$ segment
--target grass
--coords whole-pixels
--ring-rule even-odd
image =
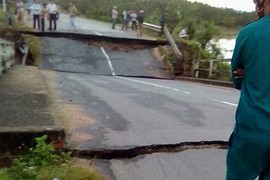
[[[9,175],[8,177],[7,169],[0,169],[0,179],[3,180],[10,180]]]
[[[105,178],[99,174],[94,170],[90,170],[87,168],[76,167],[70,166],[62,166],[58,167],[54,166],[49,166],[51,167],[43,167],[39,168],[37,177],[33,179],[27,179],[30,180],[49,180],[55,178],[57,178],[61,180],[105,180]],[[8,170],[9,169],[3,169],[1,170],[0,171],[0,179],[3,180],[21,180],[16,178],[15,179],[9,175]]]
[[[79,167],[77,163],[71,161],[71,152],[62,152],[60,151],[56,152],[52,143],[47,141],[49,140],[47,135],[35,138],[35,144],[30,148],[26,148],[22,153],[12,160],[12,164],[10,168],[0,169],[0,179],[3,180],[49,180],[55,178],[63,180],[105,180],[105,178],[93,169],[87,165]]]
[[[168,69],[169,72],[172,76],[174,73],[174,68],[172,64],[176,61],[175,60],[174,55],[169,53],[161,46],[158,47],[160,48],[158,48],[163,60],[163,61]]]
[[[48,167],[44,168],[39,171],[40,172],[37,178],[37,180],[46,180],[51,179],[55,177],[62,180],[104,180],[104,177],[101,176],[93,170],[91,172],[89,169],[76,167],[71,167],[65,166],[67,167],[56,167],[58,168],[52,167]]]
[[[30,35],[24,35],[24,37],[29,46],[29,49],[32,56],[33,62],[32,61],[31,65],[38,66],[40,64],[41,60],[41,54],[39,41],[37,37]]]

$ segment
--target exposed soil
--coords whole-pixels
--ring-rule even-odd
[[[95,40],[81,40],[81,42],[82,42],[99,47],[103,47],[107,49],[110,49],[116,51],[121,51],[128,52],[136,50],[146,49],[150,49],[158,47],[156,46],[158,45],[153,45],[137,43],[123,42],[116,42],[118,43],[105,41]]]
[[[57,94],[58,85],[55,83],[55,79],[57,79],[57,74],[53,71],[42,71],[42,73],[46,78],[50,90],[54,99],[54,103],[56,114],[58,114],[58,118],[64,126],[66,131],[66,139],[69,143],[71,145],[77,142],[88,140],[90,140],[94,137],[90,134],[83,133],[81,132],[77,132],[76,129],[83,126],[88,126],[94,123],[95,121],[94,119],[87,115],[84,111],[79,105],[66,103],[61,100],[61,94]]]
[[[20,52],[19,48],[21,47],[25,40],[23,34],[21,32],[13,30],[9,28],[5,28],[5,29],[0,30],[0,38],[4,39],[11,42],[15,43],[15,60],[16,64],[21,64],[22,58],[23,58],[23,54]],[[34,62],[33,57],[30,50],[26,60],[26,65],[33,65]]]

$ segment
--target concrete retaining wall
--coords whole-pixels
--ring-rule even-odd
[[[14,43],[1,39],[0,40],[0,77],[1,77],[3,73],[10,69],[15,63],[15,52]]]

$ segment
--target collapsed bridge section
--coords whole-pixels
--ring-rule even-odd
[[[123,38],[119,38],[104,36],[67,33],[49,33],[27,32],[23,33],[34,35],[40,37],[41,47],[41,53],[42,59],[41,68],[46,69],[51,69],[57,71],[92,74],[99,75],[115,75],[122,76],[145,77],[158,78],[167,79],[172,77],[168,74],[168,69],[163,63],[158,52],[158,46],[168,45],[166,41],[158,41],[141,39]]]

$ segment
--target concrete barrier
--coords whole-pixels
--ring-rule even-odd
[[[0,40],[0,76],[2,76],[3,72],[5,72],[12,67],[15,63],[15,52],[14,43],[1,39]]]

